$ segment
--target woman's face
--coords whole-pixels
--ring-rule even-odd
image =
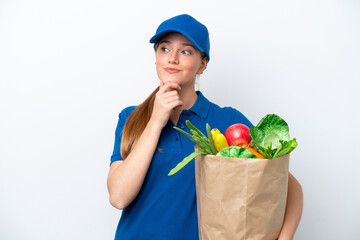
[[[159,41],[158,46],[155,53],[156,57],[156,68],[159,79],[165,83],[169,81],[177,82],[181,86],[187,86],[195,84],[195,79],[197,74],[201,74],[205,69],[207,64],[207,58],[202,59],[201,54],[183,34],[175,32],[169,34],[164,37]]]

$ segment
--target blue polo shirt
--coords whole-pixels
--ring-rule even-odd
[[[173,168],[184,158],[194,151],[194,144],[188,137],[172,128],[175,126],[170,119],[167,124],[163,129],[158,144],[162,152],[156,151],[150,165],[142,187],[135,199],[123,210],[116,232],[115,240],[198,240],[197,208],[196,199],[194,159],[176,174],[172,176],[167,176],[168,172]],[[222,108],[206,99],[201,92],[197,91],[198,97],[194,105],[188,110],[183,110],[176,126],[188,132],[190,132],[185,123],[186,120],[190,120],[192,124],[204,133],[206,133],[206,122],[213,128],[218,128],[223,134],[230,125],[237,123],[243,123],[250,127],[252,125],[248,119],[241,113],[235,109],[230,107],[226,107]],[[115,143],[113,153],[111,157],[111,163],[118,160],[122,160],[120,153],[120,147],[123,127],[127,118],[136,107],[126,107],[119,115],[119,119],[115,134]]]

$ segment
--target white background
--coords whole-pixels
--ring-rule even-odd
[[[284,0],[220,1],[156,1],[74,0],[51,1],[43,0],[0,0],[0,239],[13,240],[113,239],[120,212],[109,205],[106,180],[118,114],[125,106],[139,104],[158,84],[155,69],[153,48],[148,42],[161,21],[181,13],[189,13],[208,26],[211,40],[211,60],[205,73],[200,80],[200,88],[207,98],[223,106],[232,106],[240,110],[255,124],[267,113],[277,113],[289,123],[291,136],[297,138],[299,145],[292,155],[290,169],[303,186],[304,196],[304,212],[295,239],[327,240],[344,239],[351,240],[360,239],[359,149],[360,85],[360,2],[347,0],[313,0],[291,1]]]

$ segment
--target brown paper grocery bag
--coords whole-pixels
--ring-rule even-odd
[[[196,189],[198,213],[199,234],[201,240],[273,240],[277,238],[281,229],[284,217],[287,195],[289,160],[289,154],[275,159],[255,159],[233,158],[223,157],[211,155],[199,155],[195,161]]]

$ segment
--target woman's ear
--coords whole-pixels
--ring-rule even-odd
[[[202,58],[202,62],[200,67],[197,73],[198,74],[202,74],[207,67],[208,62],[208,58],[206,56],[203,60]]]

